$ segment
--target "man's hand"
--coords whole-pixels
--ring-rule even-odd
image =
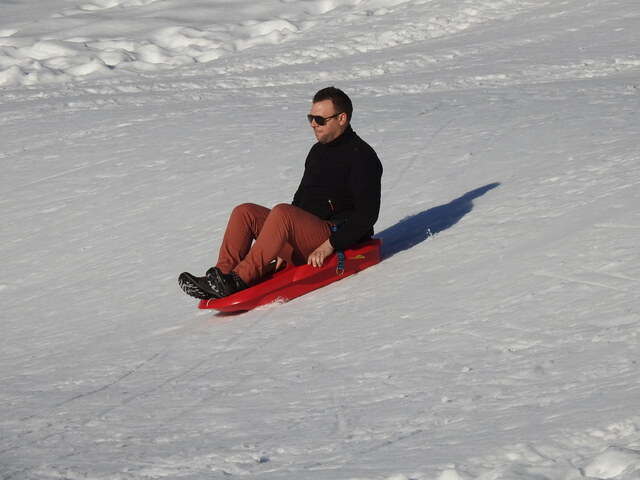
[[[309,255],[307,262],[307,264],[311,265],[315,267],[321,267],[323,264],[325,259],[334,252],[334,249],[330,243],[328,239]]]

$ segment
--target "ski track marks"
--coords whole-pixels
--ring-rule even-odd
[[[273,306],[269,306],[244,315],[234,316],[233,321],[225,322],[225,316],[210,317],[182,330],[191,335],[187,337],[166,337],[172,340],[161,349],[139,364],[114,379],[51,405],[47,410],[18,420],[23,426],[21,435],[12,441],[31,448],[48,447],[49,470],[40,472],[43,476],[63,474],[55,469],[56,457],[79,464],[90,450],[119,447],[135,441],[136,433],[126,428],[127,420],[139,404],[149,404],[149,415],[158,431],[156,438],[159,446],[173,438],[168,432],[177,421],[190,417],[208,416],[220,409],[226,409],[224,397],[234,396],[247,369],[251,369],[251,377],[263,377],[268,384],[273,383],[272,370],[281,362],[284,355],[297,351],[301,359],[305,354],[297,347],[321,325],[302,321],[263,328],[262,323]],[[248,449],[246,455],[239,454],[239,450],[231,457],[226,454],[205,455],[201,460],[209,468],[229,473],[245,473],[270,460],[255,446]],[[225,328],[229,335],[213,344],[209,356],[188,357],[172,366],[172,359],[183,355],[193,335],[208,338],[212,334],[203,332],[212,324]],[[154,467],[129,465],[135,478],[164,473],[173,475],[185,467],[168,460],[158,461]],[[19,470],[19,462],[15,462],[15,467],[3,479],[20,478],[27,470]],[[20,451],[9,444],[0,453],[6,459]],[[162,397],[169,407],[153,412]],[[55,444],[75,446],[66,453]],[[295,379],[281,379],[280,383],[296,385]],[[222,364],[230,372],[222,372],[216,364]],[[189,463],[192,468],[199,463],[194,459]],[[254,342],[256,335],[264,339],[259,343]],[[213,429],[227,430],[225,425]],[[325,369],[324,374],[333,375],[331,371]],[[176,394],[180,400],[171,403]],[[316,367],[322,369],[322,365],[316,363]],[[239,394],[243,397],[251,392]]]
[[[127,418],[127,406],[163,396],[170,392],[195,382],[213,382],[212,389],[214,395],[199,398],[198,403],[187,406],[176,403],[169,413],[169,417],[160,423],[159,430],[168,429],[176,419],[192,413],[200,406],[207,406],[220,392],[215,386],[215,368],[211,370],[211,365],[228,354],[237,355],[235,362],[245,359],[258,351],[254,347],[238,355],[236,344],[258,326],[265,313],[257,312],[248,323],[236,322],[239,328],[220,348],[213,348],[208,356],[197,358],[189,365],[178,363],[174,369],[166,362],[187,347],[184,337],[175,337],[159,351],[111,381],[63,400],[35,414],[16,420],[23,425],[21,434],[11,441],[33,447],[69,442],[70,438],[77,437],[78,441],[71,441],[76,446],[66,454],[58,453],[68,461],[71,457],[81,459],[88,451],[104,442],[109,442],[119,437],[117,430],[122,429],[119,420]],[[26,471],[18,468],[19,462],[15,462],[15,468],[3,474],[2,479],[21,478]],[[9,458],[20,450],[9,443],[0,453],[5,458]],[[181,328],[197,334],[204,325]],[[96,434],[105,438],[90,439],[85,436]],[[151,385],[145,380],[150,375],[156,379]],[[53,470],[49,473],[55,476],[63,473]],[[266,341],[264,346],[272,342],[273,338]],[[115,428],[116,432],[110,432],[110,428]],[[47,472],[39,472],[46,476]],[[53,452],[60,449],[52,448]]]

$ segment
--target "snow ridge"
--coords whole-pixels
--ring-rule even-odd
[[[250,0],[237,0],[232,9],[224,2],[196,2],[195,7],[186,10],[180,2],[145,0],[102,0],[73,7],[34,22],[16,25],[0,30],[0,85],[32,85],[86,78],[109,77],[123,73],[147,73],[214,61],[248,50],[273,45],[292,44],[287,53],[267,56],[271,66],[300,63],[308,64],[452,35],[489,20],[505,19],[537,3],[506,0],[490,2],[454,1],[445,7],[420,0],[343,1],[305,0],[298,2],[267,1],[257,9]],[[308,44],[308,37],[323,39],[311,48],[295,46]],[[256,68],[253,61],[242,68]]]

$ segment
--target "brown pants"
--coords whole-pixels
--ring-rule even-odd
[[[270,209],[255,204],[245,203],[234,208],[229,219],[219,252],[217,267],[224,273],[235,271],[249,286],[264,275],[266,267],[278,256],[288,262],[297,265],[305,264],[309,255],[325,241],[329,238],[333,224],[292,205],[280,204]]]

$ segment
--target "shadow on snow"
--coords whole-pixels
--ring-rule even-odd
[[[422,212],[406,217],[394,225],[376,234],[375,237],[382,239],[383,243],[381,252],[382,258],[386,259],[400,252],[413,247],[430,237],[451,227],[472,210],[474,200],[500,185],[500,183],[492,183],[471,191],[447,204],[431,208]]]

